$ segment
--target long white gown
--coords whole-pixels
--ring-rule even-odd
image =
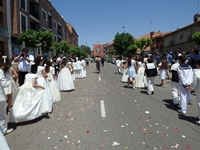
[[[144,75],[145,71],[144,64],[140,61],[141,62],[137,62],[138,66],[137,74],[135,79],[136,81],[135,87],[140,88],[144,88],[145,86],[145,79],[146,77]]]
[[[65,67],[63,67],[59,74],[58,78],[58,82],[59,90],[62,91],[68,91],[73,90],[75,89],[74,85],[73,78],[68,68],[67,67],[66,65]]]
[[[38,85],[45,87],[45,90],[44,91],[46,92],[46,96],[43,100],[48,102],[49,104],[49,112],[53,111],[52,110],[53,101],[51,93],[48,85],[47,82],[43,76],[42,72],[45,68],[42,66],[38,66],[37,73],[36,74],[38,75],[37,82]]]
[[[37,88],[32,87],[32,83],[35,78],[39,77],[35,74],[28,73],[25,77],[25,82],[23,85],[19,87],[19,91],[14,102],[13,106],[10,111],[10,122],[14,122],[16,123],[28,121],[38,118],[49,112],[49,105],[48,101],[45,100],[47,96],[46,95],[45,89]]]
[[[82,63],[81,76],[83,78],[87,77],[86,66],[85,60],[82,60],[81,63]]]
[[[53,102],[54,103],[61,101],[61,97],[59,87],[58,89],[58,84],[56,80],[53,76],[55,73],[55,68],[51,66],[50,65],[50,70],[48,74],[47,72],[47,82],[52,96]]]

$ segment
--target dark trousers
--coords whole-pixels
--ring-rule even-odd
[[[18,78],[19,86],[23,85],[24,84],[25,76],[28,72],[23,72],[19,71],[18,74]]]
[[[100,71],[100,63],[96,63],[96,68],[98,71],[99,73]]]

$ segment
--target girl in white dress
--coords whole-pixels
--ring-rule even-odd
[[[18,75],[14,69],[12,68],[11,63],[8,58],[7,60],[6,58],[6,61],[4,65],[4,70],[5,78],[7,79],[9,86],[4,88],[4,91],[7,96],[7,100],[8,104],[6,111],[8,115],[8,111],[9,113],[12,105],[12,98],[13,100],[12,94],[13,92],[18,90],[17,86],[13,78],[13,76],[16,80],[18,77]]]
[[[56,68],[52,67],[52,63],[53,61],[52,59],[48,59],[46,63],[45,70],[47,74],[47,82],[50,89],[51,95],[52,95],[53,103],[55,103],[61,101],[60,91],[58,87],[58,84],[56,80],[55,69]]]
[[[127,83],[128,78],[127,71],[128,70],[126,66],[126,62],[123,62],[123,65],[121,66],[122,70],[123,73],[121,78],[121,82],[123,82]]]
[[[166,72],[168,68],[167,62],[166,58],[162,58],[161,61],[160,68],[159,66],[160,73],[161,85],[164,89],[165,85],[165,81],[166,75],[167,72]]]
[[[38,68],[36,64],[35,64],[31,66],[31,72],[33,73],[28,73],[25,77],[25,81],[23,85],[19,87],[19,91],[17,95],[12,108],[11,107],[10,116],[10,122],[18,123],[21,122],[29,121],[40,117],[44,115],[49,112],[49,102],[45,99],[47,98],[47,94],[44,86],[41,86],[37,84],[37,79],[38,77],[36,73]]]
[[[128,58],[128,59],[126,63],[127,68],[128,68],[127,72],[128,78],[128,82],[127,80],[128,84],[128,88],[129,87],[130,81],[131,78],[132,80],[133,86],[133,90],[135,90],[135,84],[136,70],[136,63],[132,56],[130,55]]]
[[[74,63],[70,61],[72,61],[73,60],[69,60],[67,64],[68,67],[72,76],[74,82],[75,78],[76,80],[74,69],[72,64]]]
[[[81,76],[82,78],[86,78],[87,76],[86,67],[86,63],[84,59],[82,59],[81,62],[82,63]]]
[[[58,78],[58,82],[59,90],[62,91],[68,91],[73,90],[75,89],[73,79],[68,67],[67,66],[67,59],[65,58],[64,57],[61,64],[61,68]]]
[[[43,99],[43,100],[48,102],[49,104],[49,111],[47,112],[52,112],[52,108],[53,102],[51,93],[48,85],[46,80],[47,76],[46,74],[45,67],[43,65],[43,60],[44,58],[40,55],[39,55],[35,58],[34,62],[36,63],[37,67],[37,71],[36,73],[38,77],[37,80],[37,84],[44,87],[45,89],[46,94],[46,98]]]
[[[134,87],[139,88],[144,88],[145,86],[145,75],[144,77],[145,72],[145,68],[143,62],[143,60],[141,56],[138,56],[137,61],[137,69],[138,67],[137,71],[136,80],[135,78],[136,82],[136,86]]]

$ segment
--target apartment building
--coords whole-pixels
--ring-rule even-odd
[[[68,31],[66,29],[66,24],[67,24],[63,17],[60,15],[48,0],[14,0],[12,1],[11,2],[11,19],[12,27],[11,40],[12,50],[16,52],[20,52],[23,47],[26,46],[22,43],[19,43],[18,38],[19,34],[25,30],[30,29],[38,31],[39,30],[43,31],[47,30],[51,31],[54,35],[54,41],[57,42],[64,40],[66,40],[68,35],[69,35]],[[42,53],[47,53],[52,56],[53,55],[55,55],[55,52],[48,49],[46,49],[42,51],[44,52]],[[78,35],[72,33],[72,39],[75,39],[77,46],[78,44]],[[31,53],[35,54],[35,50],[29,48],[30,51],[31,49]],[[76,33],[74,29],[72,31]]]
[[[192,41],[192,34],[193,34],[200,31],[200,14],[195,14],[193,20],[194,18],[194,22],[193,23],[182,28],[180,28],[175,31],[171,32],[171,33],[164,36],[164,51],[168,51],[175,52],[179,50],[182,51],[190,52],[192,48],[197,47],[195,48],[200,48],[193,42]]]
[[[7,5],[6,1],[8,0],[0,0],[0,52],[5,55],[8,55],[8,42],[9,38],[8,33],[7,18]]]
[[[73,47],[78,46],[78,35],[73,27],[70,23],[67,23],[65,27],[66,33],[67,31],[66,42],[67,40],[69,44]]]

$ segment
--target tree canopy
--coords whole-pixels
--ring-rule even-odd
[[[192,37],[192,41],[198,45],[200,45],[200,32],[197,32],[193,34]]]
[[[88,54],[84,51],[78,46],[77,46],[73,48],[71,48],[69,52],[72,56],[73,57],[77,56],[78,57],[86,57],[87,55]]]
[[[40,44],[41,42],[41,47],[46,48],[50,48],[52,46],[54,37],[52,33],[49,31],[37,31],[29,29],[27,30],[26,30],[21,33],[20,34],[18,38],[18,39],[20,42],[24,41],[27,47],[28,46],[35,48],[37,47],[36,44]]]
[[[68,53],[70,52],[71,46],[68,42],[63,40],[64,41],[61,41],[57,43],[55,43],[52,47],[55,51],[59,53],[63,52]]]
[[[138,48],[142,51],[145,49],[146,49],[146,47],[150,46],[152,44],[152,40],[149,38],[141,38],[140,40],[136,40],[136,44]]]
[[[127,33],[120,33],[122,34],[117,33],[115,36],[115,40],[114,38],[113,43],[114,41],[113,45],[116,51],[116,55],[117,54],[121,55],[124,54],[125,51],[127,51],[129,46],[134,45],[134,40],[135,40],[131,34]]]
[[[92,54],[91,53],[91,50],[89,46],[83,45],[82,46],[81,44],[80,49],[86,53],[88,55]]]

